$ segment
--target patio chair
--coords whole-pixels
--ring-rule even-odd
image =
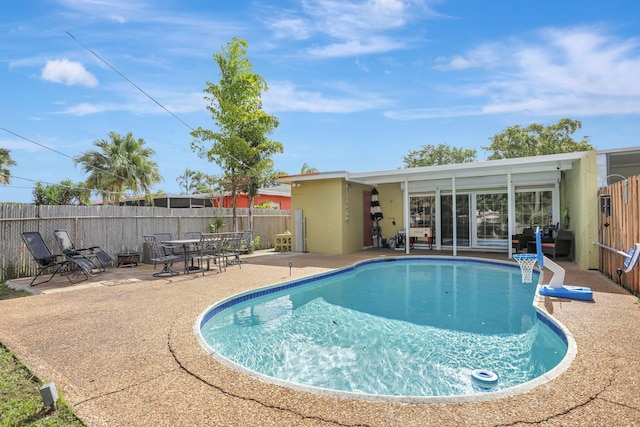
[[[572,251],[573,236],[573,232],[568,230],[559,230],[557,235],[553,243],[542,243],[542,251],[544,255],[550,256],[554,259],[559,256],[564,256],[571,257]]]
[[[169,255],[174,254],[183,255],[182,249],[180,245],[174,245],[166,243],[167,242],[173,240],[173,233],[154,233],[160,243],[162,244],[165,255]]]
[[[190,232],[183,232],[183,239],[200,239],[203,233],[204,232],[196,231],[192,231]],[[199,244],[189,245],[188,250],[189,254],[193,252],[197,252],[198,250],[198,245]],[[193,260],[192,256],[191,258],[191,264],[190,269],[194,269]]]
[[[252,230],[246,230],[242,231],[242,238],[241,242],[240,251],[243,254],[249,254],[251,250],[252,236]]]
[[[533,228],[528,227],[523,229],[523,233],[519,234],[512,235],[512,247],[517,254],[521,250],[527,249],[528,243],[530,241],[535,240]]]
[[[204,276],[205,272],[204,266],[205,260],[207,266],[206,271],[210,270],[210,263],[213,259],[214,264],[218,265],[219,272],[223,272],[223,267],[226,271],[226,265],[223,265],[223,254],[222,249],[223,237],[218,233],[201,233],[200,240],[197,246],[197,251],[190,255],[191,260],[198,260],[198,266]]]
[[[95,265],[100,267],[103,272],[108,266],[112,265],[114,261],[112,257],[98,246],[94,246],[87,248],[76,248],[67,231],[63,229],[54,230],[54,236],[62,251],[66,255],[80,255],[90,259]]]
[[[196,239],[200,238],[203,233],[199,231],[192,231],[190,232],[184,232],[183,234],[183,238],[186,239]]]
[[[151,256],[150,260],[155,264],[162,263],[164,267],[162,271],[153,274],[154,277],[174,276],[179,274],[178,272],[171,269],[172,265],[175,260],[179,260],[183,258],[182,255],[173,254],[170,249],[167,249],[167,245],[162,244],[156,235],[145,235],[143,237],[148,248]]]
[[[64,276],[72,283],[77,283],[88,279],[89,276],[95,276],[99,271],[95,265],[85,257],[76,255],[53,254],[47,246],[39,232],[22,232],[22,238],[27,248],[38,265],[38,271],[35,277],[31,280],[30,287],[49,282],[57,274]],[[46,280],[34,283],[46,270],[53,270],[52,275]],[[79,277],[81,273],[84,277],[82,279],[74,281],[74,278]]]
[[[247,262],[240,259],[240,250],[242,243],[242,232],[228,232],[226,233],[220,233],[224,235],[224,239],[222,243],[222,255],[224,259],[226,265],[232,265],[237,264],[241,269],[241,264]]]

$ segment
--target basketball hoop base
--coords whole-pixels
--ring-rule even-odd
[[[546,285],[540,287],[539,292],[542,295],[546,296],[570,299],[576,300],[591,301],[593,300],[592,290],[588,287],[572,286],[565,285],[560,287],[551,287]]]

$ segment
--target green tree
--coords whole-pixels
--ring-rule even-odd
[[[33,191],[34,203],[40,205],[88,205],[91,191],[85,187],[85,183],[74,183],[70,180],[64,180],[57,184],[43,184],[38,181]]]
[[[239,191],[247,191],[252,199],[261,184],[268,181],[272,173],[273,166],[272,155],[283,151],[283,145],[266,137],[279,125],[276,117],[268,114],[263,110],[261,98],[262,92],[269,89],[262,76],[252,72],[252,65],[246,56],[248,44],[245,40],[234,37],[220,52],[213,55],[220,70],[220,80],[218,84],[207,82],[205,90],[205,99],[210,103],[207,107],[217,128],[217,133],[200,127],[190,133],[193,137],[192,148],[201,157],[217,163],[224,172],[233,199],[233,227],[237,230],[236,205],[236,197]],[[252,220],[250,211],[250,224]]]
[[[317,168],[313,167],[312,167],[305,162],[302,167],[301,170],[301,174],[306,174],[315,173],[319,172]]]
[[[410,151],[403,159],[406,168],[417,167],[432,166],[473,162],[477,160],[477,152],[473,149],[469,149],[452,147],[446,144],[440,144],[436,146],[429,144],[423,146],[421,150]]]
[[[129,190],[136,194],[144,194],[149,197],[151,187],[162,180],[157,164],[150,158],[156,154],[154,150],[145,146],[145,141],[141,138],[135,139],[130,131],[124,137],[113,131],[109,133],[109,139],[100,139],[93,142],[94,146],[98,147],[100,151],[91,150],[73,159],[76,164],[81,164],[85,172],[90,174],[86,181],[86,186],[100,193],[105,204],[119,204],[121,198],[125,191]]]
[[[5,185],[10,183],[11,173],[9,169],[10,166],[15,166],[16,162],[11,158],[10,154],[10,150],[4,148],[0,148],[0,183]]]
[[[570,136],[582,127],[582,121],[564,118],[554,125],[545,126],[535,123],[522,128],[519,124],[508,128],[490,138],[491,144],[483,149],[490,152],[489,160],[524,157],[575,152],[593,150],[594,148],[589,142],[589,136],[584,136],[581,141],[576,141]]]
[[[182,190],[181,194],[206,194],[211,193],[213,188],[217,186],[218,177],[205,174],[199,171],[195,171],[187,168],[184,174],[177,177],[176,182],[178,183]]]

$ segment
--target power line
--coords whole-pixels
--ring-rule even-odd
[[[93,192],[94,191],[101,193],[114,194],[118,194],[122,195],[127,196],[126,192],[122,192],[107,190],[103,190],[95,189],[84,187],[77,187],[69,185],[58,183],[52,183],[40,180],[36,180],[29,178],[22,177],[9,174],[0,173],[0,176],[3,176],[7,178],[16,179],[27,181],[35,183],[39,183],[51,186],[56,186],[66,188],[82,190]],[[21,188],[26,189],[31,187],[21,187],[10,185],[6,185],[7,187],[16,188]]]
[[[17,137],[34,144],[48,150],[73,160],[74,159],[70,156],[66,154],[49,147],[18,134],[3,127],[0,127],[0,130],[2,130]]]
[[[193,132],[195,129],[181,118],[170,110],[148,93],[130,79],[98,54],[82,42],[70,32],[56,22],[51,17],[47,16],[47,19],[76,42],[117,74],[129,83],[153,102]],[[254,167],[249,166],[243,161],[237,158],[228,152],[228,156],[246,168],[250,170],[254,169]]]
[[[46,149],[70,159],[75,162],[74,158],[66,154],[49,147],[45,145],[25,137],[24,136],[0,126],[0,130],[2,130],[24,140]],[[89,169],[97,170],[110,175],[114,177],[126,180],[126,178],[121,176],[117,174],[108,169],[104,169],[97,166],[86,165]],[[37,182],[36,180],[32,182]]]
[[[69,31],[68,31],[49,16],[45,16],[51,23],[65,33],[81,46],[140,92],[157,105],[193,132],[195,129],[181,118],[166,107],[107,61],[97,53],[82,42]],[[9,130],[1,126],[0,129],[17,137],[67,158],[75,161],[73,157],[25,137],[15,132]],[[90,169],[98,170],[119,178],[124,179],[124,178],[108,170],[100,168],[96,166],[89,166]],[[254,169],[254,167],[249,166],[244,162],[229,154],[230,157],[248,169]],[[28,180],[34,182],[38,181],[17,177],[15,178]],[[58,184],[49,184],[52,185],[60,185]],[[119,193],[117,192],[108,192],[111,193]],[[91,190],[98,191],[103,192],[100,190]]]

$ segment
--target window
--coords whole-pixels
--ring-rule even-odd
[[[515,195],[515,215],[516,229],[519,233],[523,228],[530,227],[545,227],[551,225],[553,220],[552,211],[552,190],[533,190],[531,191],[517,191]]]
[[[493,193],[491,194],[476,194],[476,244],[480,247],[506,247],[508,244],[508,193]]]

